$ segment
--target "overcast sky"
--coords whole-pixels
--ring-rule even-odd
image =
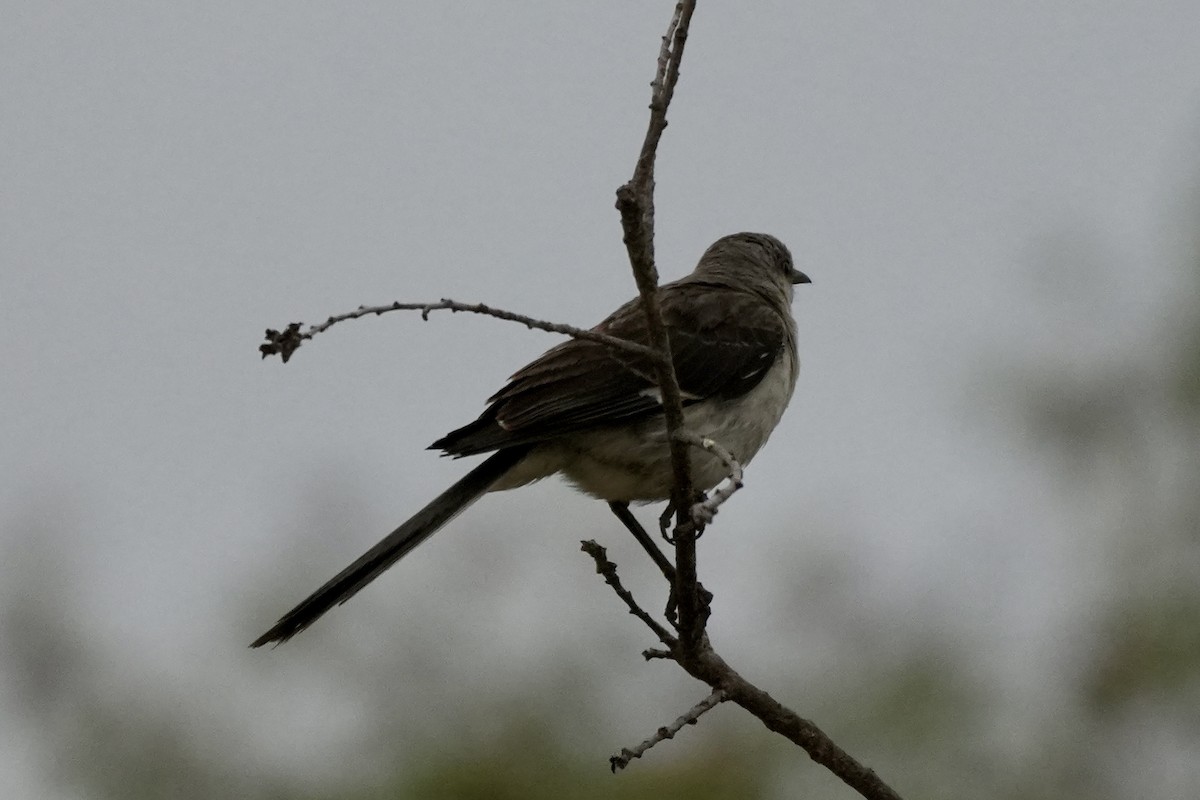
[[[0,53],[0,546],[14,546],[39,522],[52,537],[39,546],[78,580],[61,589],[87,600],[89,636],[165,670],[209,669],[226,685],[240,680],[220,648],[240,646],[466,469],[423,448],[473,416],[509,373],[557,340],[495,319],[397,314],[348,323],[307,344],[288,365],[257,358],[263,329],[382,302],[453,297],[588,326],[633,294],[612,193],[629,175],[645,127],[648,84],[671,2],[545,2],[518,3],[3,3]],[[841,553],[866,585],[900,609],[956,608],[1018,631],[1030,629],[1028,604],[1057,593],[1053,506],[1011,435],[1002,391],[1010,364],[1046,351],[1094,360],[1139,343],[1168,306],[1181,200],[1200,175],[1194,153],[1200,118],[1200,3],[1179,2],[837,2],[700,3],[658,164],[658,261],[664,280],[685,274],[712,239],[737,230],[762,230],[783,238],[813,282],[796,295],[803,368],[791,409],[700,552],[729,620],[746,620],[773,590],[754,578],[766,559],[796,560],[812,549]],[[556,483],[484,501],[322,627],[363,625],[378,607],[454,603],[458,595],[431,571],[484,551],[523,583],[483,570],[474,591],[494,598],[500,615],[545,608],[538,598],[588,578],[574,543],[582,534],[620,538],[600,506]],[[1073,242],[1096,257],[1094,273],[1060,275],[1050,255]],[[0,766],[43,797],[34,771],[10,756]],[[585,603],[557,624],[579,630],[596,621]],[[233,617],[235,604],[263,609],[260,618]]]

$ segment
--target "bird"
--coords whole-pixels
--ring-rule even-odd
[[[486,493],[519,487],[558,473],[574,487],[615,507],[670,499],[674,481],[661,398],[650,360],[589,339],[573,338],[554,347],[512,375],[476,420],[443,436],[428,447],[457,458],[490,454],[486,459],[285,615],[250,647],[283,643],[347,600]],[[777,426],[793,394],[799,368],[795,321],[791,311],[794,287],[812,281],[795,267],[787,246],[770,234],[744,232],[723,236],[706,249],[691,274],[656,288],[682,398],[685,428],[723,445],[742,465],[748,464]],[[648,345],[647,323],[640,297],[619,308],[592,329],[622,339]],[[696,447],[689,452],[694,486],[702,491],[716,487],[727,475],[727,466],[716,456]]]

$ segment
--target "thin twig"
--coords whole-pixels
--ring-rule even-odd
[[[691,19],[695,6],[694,0],[683,0],[677,3],[660,48],[655,76],[651,84],[652,91],[650,107],[651,114],[646,135],[636,163],[633,184],[640,180],[652,179],[658,144],[667,125],[666,113],[672,99],[679,75],[679,68],[687,38]]]
[[[481,304],[467,304],[444,298],[438,302],[424,303],[394,303],[377,306],[361,306],[353,311],[329,317],[326,321],[301,330],[303,323],[290,323],[282,332],[271,329],[266,330],[266,342],[258,347],[263,357],[279,354],[286,363],[303,341],[309,340],[338,323],[371,315],[379,315],[392,311],[420,311],[423,320],[427,320],[430,312],[440,310],[481,314],[520,323],[531,329],[537,329],[595,342],[617,351],[651,359],[653,364],[663,361],[659,351],[640,343],[600,332],[542,320]]]
[[[636,603],[631,592],[624,588],[617,573],[617,565],[607,559],[606,549],[593,540],[581,541],[581,549],[594,559],[597,573],[603,576],[605,580],[628,607],[629,612],[644,622],[668,648],[674,650],[678,643],[677,639]]]
[[[727,695],[722,688],[714,691],[707,697],[669,725],[661,727],[651,736],[632,749],[623,747],[619,754],[610,758],[610,766],[614,773],[624,768],[634,759],[639,758],[647,751],[659,742],[671,739],[686,725],[694,725],[702,715],[725,700]]]
[[[693,522],[699,529],[711,523],[719,507],[744,485],[743,467],[731,453],[713,439],[700,436],[692,431],[682,430],[673,435],[690,445],[709,452],[721,461],[727,472],[728,481],[720,487],[713,489],[705,500],[692,504],[691,513]]]

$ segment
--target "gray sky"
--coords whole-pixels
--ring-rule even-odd
[[[0,353],[0,545],[13,544],[36,518],[58,537],[39,545],[76,579],[62,590],[87,600],[86,634],[108,651],[138,651],[147,671],[227,692],[222,703],[287,681],[288,648],[254,656],[272,666],[245,678],[243,644],[465,469],[422,448],[475,415],[508,374],[557,340],[498,320],[394,315],[347,324],[306,345],[288,365],[257,359],[262,330],[374,303],[455,297],[588,326],[632,294],[612,192],[629,175],[645,126],[648,83],[671,3],[596,3],[5,3],[0,38]],[[815,282],[796,294],[804,369],[791,410],[700,551],[728,627],[723,639],[764,664],[783,656],[753,650],[755,609],[780,595],[760,574],[765,562],[802,563],[810,552],[838,553],[863,583],[862,604],[902,616],[958,608],[964,629],[985,622],[1036,642],[1045,601],[1076,596],[1052,577],[1070,547],[1045,534],[1061,524],[1028,457],[996,432],[1012,421],[1001,388],[1016,360],[1045,353],[1096,360],[1139,345],[1169,304],[1172,217],[1196,176],[1194,146],[1200,97],[1200,6],[1193,2],[701,3],[658,163],[658,256],[664,279],[685,274],[713,238],[745,228],[779,235]],[[548,629],[559,643],[600,618],[593,600],[565,601],[541,631],[506,628],[589,577],[573,543],[583,534],[621,539],[599,506],[555,483],[483,502],[321,627],[356,631],[386,607],[396,648],[420,635],[421,619],[404,609],[495,608],[499,665],[517,674]],[[1064,237],[1089,238],[1099,258],[1083,287],[1056,273],[1045,246]],[[248,724],[263,735],[321,712],[320,696]],[[33,797],[41,794],[38,772],[15,755],[0,762]],[[450,588],[444,573],[472,577],[480,602]],[[313,633],[311,647],[335,649],[350,639]],[[462,565],[483,550],[499,567]],[[263,611],[251,620],[231,613],[249,602]]]

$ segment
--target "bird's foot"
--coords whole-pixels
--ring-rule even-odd
[[[664,511],[659,518],[659,522],[660,534],[664,540],[673,546],[676,541],[670,532],[671,525],[675,514],[675,509],[673,501],[669,501]]]
[[[715,512],[709,509],[705,504],[708,498],[707,493],[698,492],[691,508],[692,512],[690,516],[694,531],[694,538],[699,539],[703,534],[707,524],[713,521]],[[672,524],[676,509],[673,501],[669,501],[664,511],[659,518],[660,533],[663,539],[673,546],[675,545],[675,538],[671,531]]]

